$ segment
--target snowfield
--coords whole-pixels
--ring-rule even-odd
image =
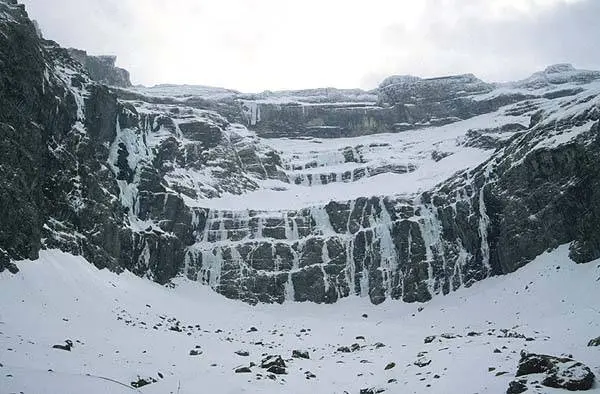
[[[432,188],[458,172],[474,168],[492,156],[494,149],[481,149],[464,146],[467,133],[471,130],[494,129],[510,124],[527,124],[529,116],[510,116],[500,112],[473,117],[457,124],[413,130],[394,134],[379,134],[349,138],[324,139],[318,138],[294,139],[283,138],[277,139],[260,138],[261,143],[279,152],[286,167],[286,173],[290,183],[276,180],[256,180],[261,189],[240,194],[223,193],[220,197],[208,199],[196,199],[186,198],[186,205],[216,209],[269,211],[299,209],[314,206],[322,206],[331,201],[343,201],[372,196],[414,196]],[[383,168],[387,166],[402,166],[410,170],[399,173],[385,171],[379,174],[369,175],[369,168]],[[365,170],[367,176],[356,180],[352,175],[347,181],[341,182],[344,173],[352,173],[359,169]],[[362,159],[358,162],[345,162],[343,153],[345,149],[354,149],[354,154]],[[497,132],[496,138],[511,138],[515,132]],[[330,177],[335,175],[337,181],[322,183],[321,176]],[[445,155],[442,161],[432,158],[436,153]]]
[[[0,393],[131,393],[359,393],[362,388],[385,389],[385,393],[503,393],[514,378],[521,350],[555,355],[570,354],[600,377],[600,348],[587,346],[589,340],[600,336],[600,260],[580,266],[568,259],[568,245],[543,255],[514,274],[490,279],[422,304],[407,304],[391,300],[375,307],[366,298],[350,297],[332,305],[297,303],[252,306],[223,298],[206,286],[182,279],[164,287],[126,272],[120,275],[97,269],[83,259],[57,251],[42,251],[39,260],[18,262],[19,274],[0,273]],[[281,355],[285,361],[287,374],[274,375],[261,368],[261,362],[267,355]],[[310,359],[292,358],[293,350],[308,351]],[[156,382],[136,389],[130,384],[140,379]],[[65,339],[74,343],[70,352],[52,346],[65,344]],[[565,392],[545,387],[536,393]],[[235,368],[249,367],[249,373],[235,373]],[[600,392],[597,381],[591,392]]]

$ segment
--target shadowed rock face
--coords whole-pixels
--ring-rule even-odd
[[[36,257],[40,248],[56,248],[82,255],[97,266],[130,271],[164,284],[179,274],[204,283],[225,296],[251,303],[293,300],[330,303],[351,295],[367,296],[375,304],[390,298],[419,303],[489,277],[514,271],[548,249],[571,241],[571,258],[583,263],[600,257],[600,178],[598,137],[600,74],[560,66],[552,67],[524,81],[504,86],[489,85],[470,75],[432,79],[390,77],[374,92],[322,89],[249,95],[223,89],[163,86],[148,90],[109,88],[97,82],[128,87],[114,70],[114,59],[97,59],[100,70],[89,66],[87,57],[40,38],[22,7],[12,1],[0,0],[0,55],[0,249],[0,270],[14,271],[12,260]],[[303,202],[305,193],[325,196]],[[189,89],[190,94],[170,94],[178,89]],[[302,141],[263,137],[300,137]]]
[[[52,159],[48,153],[48,146],[54,139],[62,137],[70,128],[74,121],[75,103],[68,90],[60,87],[44,88],[47,83],[44,74],[45,65],[51,61],[47,52],[42,51],[35,27],[28,19],[23,7],[13,2],[0,2],[1,24],[0,44],[2,60],[0,64],[0,165],[2,171],[2,186],[0,190],[0,224],[0,245],[13,258],[31,258],[36,256],[39,249],[46,202],[45,194],[50,192],[46,187],[49,180],[46,176]]]
[[[115,66],[116,60],[116,56],[94,56],[88,55],[86,51],[73,48],[69,48],[69,54],[82,65],[88,73],[91,79],[95,81],[106,85],[126,88],[132,86],[129,73],[127,70]]]
[[[519,92],[497,96],[481,97],[495,89],[494,85],[485,83],[472,75],[462,75],[437,78],[423,79],[416,77],[388,77],[374,92],[348,91],[331,89],[285,92],[292,97],[283,101],[273,94],[251,95],[244,96],[243,107],[248,126],[257,131],[259,135],[270,138],[308,136],[327,138],[352,137],[371,134],[400,132],[413,129],[449,124],[482,114],[496,111],[499,107],[525,99],[526,95]]]

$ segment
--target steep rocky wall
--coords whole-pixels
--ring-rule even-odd
[[[203,210],[200,214],[203,219],[196,228],[196,244],[188,249],[185,266],[186,276],[209,285],[226,296],[250,302],[283,302],[287,300],[322,302],[332,302],[349,295],[368,296],[375,304],[390,298],[409,302],[429,300],[434,294],[444,294],[488,277],[513,272],[546,250],[572,241],[571,258],[583,263],[600,257],[598,234],[598,153],[600,105],[592,104],[581,112],[537,123],[537,115],[532,120],[531,129],[514,137],[489,160],[474,170],[462,173],[414,199],[373,197],[344,202],[331,202],[322,208],[315,207],[298,211],[260,212]],[[557,142],[578,128],[582,130],[574,139]]]
[[[324,138],[330,138],[351,137],[361,135],[399,131],[403,130],[401,125],[409,120],[405,109],[401,106],[387,108],[379,107],[369,103],[359,104],[352,103],[343,105],[329,104],[310,105],[299,103],[276,104],[266,103],[243,102],[243,108],[247,114],[247,125],[262,136],[272,138],[285,137],[312,136]]]
[[[573,240],[573,257],[581,263],[599,257],[596,227],[598,195],[588,185],[597,183],[597,162],[598,105],[590,104],[587,110],[563,118],[539,120],[538,113],[531,119],[530,127],[502,145],[492,158],[476,169],[459,174],[430,191],[409,199],[400,197],[376,197],[330,203],[324,206],[285,211],[224,210],[188,207],[164,180],[174,162],[186,167],[198,165],[189,156],[188,138],[226,158],[223,137],[228,124],[220,123],[218,144],[205,134],[193,134],[175,141],[177,149],[166,156],[157,155],[150,166],[122,167],[123,174],[117,170],[117,179],[127,179],[138,188],[137,208],[129,212],[129,222],[149,221],[149,227],[132,235],[133,258],[121,260],[121,265],[163,283],[182,271],[188,278],[207,284],[225,296],[252,303],[294,301],[332,302],[350,295],[368,296],[375,304],[390,298],[407,302],[426,301],[436,294],[444,294],[488,277],[514,271],[547,249]],[[130,127],[147,140],[168,122],[163,118],[129,111],[127,123],[120,117],[119,129]],[[565,144],[546,143],[577,128],[585,129],[578,137]],[[229,164],[228,177],[242,176],[243,169],[233,162]],[[261,176],[272,177],[279,173],[276,165]],[[175,117],[176,129],[185,134],[186,126]],[[174,141],[167,138],[158,145],[160,151]],[[142,181],[134,182],[137,173]],[[221,169],[226,161],[218,164]]]
[[[68,52],[52,42],[41,40],[22,6],[13,1],[0,1],[0,108],[0,166],[3,174],[0,185],[0,270],[4,269],[11,259],[36,258],[40,248],[57,248],[82,255],[98,266],[118,270],[126,268],[145,274],[138,266],[139,255],[145,250],[152,250],[162,263],[153,265],[156,278],[165,281],[177,274],[177,264],[168,265],[173,258],[182,262],[182,255],[177,257],[176,248],[182,249],[180,240],[168,234],[164,237],[151,233],[135,234],[127,224],[127,214],[119,199],[120,192],[115,175],[108,165],[109,148],[116,137],[116,127],[119,115],[125,111],[124,107],[106,87],[93,83],[78,63],[73,60]]]
[[[514,271],[547,249],[571,242],[571,257],[582,263],[600,257],[599,89],[587,91],[580,86],[597,80],[600,75],[561,68],[535,75],[510,93],[490,94],[490,86],[470,76],[429,80],[393,78],[382,85],[378,102],[369,94],[353,90],[351,102],[272,103],[263,98],[229,97],[225,99],[150,97],[132,91],[108,88],[95,82],[89,72],[57,44],[40,39],[22,7],[12,1],[0,0],[0,199],[0,269],[14,270],[9,261],[36,257],[40,248],[57,248],[82,255],[97,266],[130,271],[163,284],[180,274],[204,283],[223,295],[250,303],[295,301],[330,302],[352,295],[368,297],[375,304],[391,299],[422,302],[486,278]],[[292,152],[290,162],[251,131],[268,137],[315,136],[334,138],[395,131],[455,122],[496,111],[518,123],[481,125],[463,132],[456,142],[463,149],[478,147],[490,158],[477,167],[458,172],[437,186],[414,192],[384,196],[342,198],[298,208],[263,210],[239,206],[217,207],[211,202],[223,196],[241,196],[265,187],[278,191],[291,185],[314,186],[355,182],[383,174],[413,174],[425,162],[441,166],[460,152],[416,149],[414,157],[400,155],[416,141],[395,148],[392,143],[336,147],[334,151],[310,151],[305,157]],[[571,81],[580,85],[533,93],[529,90]],[[311,159],[320,154],[336,169],[332,172]],[[448,129],[432,128],[429,132],[449,133]],[[363,156],[366,152],[377,158],[370,163]],[[246,120],[251,130],[237,123]],[[570,78],[555,75],[565,71]]]
[[[50,158],[48,147],[55,138],[59,138],[67,132],[74,121],[76,106],[73,96],[64,88],[53,84],[47,72],[46,66],[48,58],[37,35],[35,27],[28,18],[22,5],[11,2],[0,2],[0,51],[0,154],[0,171],[2,175],[0,186],[0,254],[6,254],[12,258],[34,258],[39,250],[42,226],[45,221],[48,189],[46,175]]]
[[[492,263],[497,266],[500,273],[511,272],[524,265],[548,248],[553,248],[571,241],[571,258],[582,264],[600,257],[600,244],[598,228],[600,195],[597,186],[599,181],[598,158],[600,106],[596,105],[585,112],[571,118],[542,125],[520,140],[514,142],[521,150],[507,149],[507,157],[494,168],[496,181],[490,186],[488,204],[491,208],[490,217],[490,246]],[[559,146],[530,150],[550,133],[567,133],[578,126],[588,130],[569,143]],[[530,151],[525,156],[522,151]]]
[[[73,48],[68,49],[70,55],[84,67],[91,78],[95,81],[106,85],[126,88],[132,86],[129,72],[122,68],[115,67],[116,60],[116,56],[94,56],[88,55],[86,51]]]
[[[353,95],[344,101],[343,97],[337,101],[329,101],[329,95],[319,102],[303,101],[303,97],[250,98],[241,101],[246,123],[252,129],[262,136],[270,138],[308,136],[327,138],[354,137],[363,135],[398,132],[419,128],[444,125],[467,119],[481,114],[493,112],[503,106],[527,99],[527,93],[511,93],[484,97],[496,87],[470,75],[425,79],[414,77],[389,77],[370,95],[365,92],[358,97],[366,101],[355,101],[357,96]]]
[[[203,281],[229,297],[242,299],[248,302],[282,302],[286,300],[325,302],[329,303],[350,295],[368,296],[376,304],[388,298],[401,299],[407,302],[428,301],[434,294],[445,293],[485,277],[490,273],[487,257],[481,253],[485,245],[479,231],[481,218],[478,214],[477,199],[471,200],[465,190],[464,201],[438,214],[429,194],[415,201],[374,197],[345,202],[332,202],[324,207],[279,213],[253,212],[245,216],[235,212],[211,211],[201,213],[208,218],[196,230],[196,244],[188,250],[185,271],[190,279]],[[444,224],[449,227],[441,231]]]

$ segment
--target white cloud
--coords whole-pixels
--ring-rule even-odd
[[[374,85],[387,74],[406,73],[432,75],[473,71],[493,80],[515,76],[542,60],[537,48],[530,49],[540,59],[530,59],[523,55],[535,42],[527,40],[517,45],[520,58],[507,57],[507,40],[492,34],[503,34],[500,27],[531,33],[529,27],[546,28],[538,22],[559,10],[573,9],[591,4],[593,0],[374,0],[368,3],[356,0],[307,0],[300,2],[273,0],[202,0],[25,0],[33,17],[39,20],[46,36],[68,46],[76,46],[94,53],[112,53],[118,55],[120,65],[129,69],[135,82],[147,84],[162,83],[195,83],[225,86],[247,91],[324,86],[349,87]]]

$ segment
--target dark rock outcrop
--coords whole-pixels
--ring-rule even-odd
[[[54,57],[65,53],[49,43],[46,49],[37,34],[35,27],[28,17],[23,7],[12,2],[0,2],[0,14],[11,16],[0,18],[0,61],[0,159],[0,169],[3,174],[0,186],[0,245],[11,259],[36,258],[41,245],[42,227],[47,216],[48,182],[52,174],[52,156],[49,145],[62,141],[75,121],[76,103],[68,89],[45,76],[45,64],[52,64]]]
[[[509,386],[506,392],[506,394],[519,394],[524,392],[528,390],[527,385],[524,383],[520,381],[511,381],[510,383],[509,381]]]
[[[55,349],[63,350],[68,351],[70,352],[73,347],[73,342],[70,340],[65,340],[65,344],[64,345],[60,344],[53,345],[52,348]]]
[[[264,358],[261,362],[260,366],[268,372],[279,375],[283,374],[287,374],[286,365],[284,360],[280,356],[276,355],[272,355]]]
[[[571,391],[580,391],[592,389],[595,377],[590,368],[585,365],[570,358],[564,357],[559,357],[522,352],[516,376],[521,377],[529,375],[540,374],[544,375],[540,379],[543,386],[555,388],[564,389]],[[511,383],[509,390],[519,387],[523,388],[527,382],[526,378],[525,380]]]
[[[96,56],[88,55],[86,51],[73,48],[68,48],[69,54],[83,66],[91,78],[92,80],[106,85],[126,88],[132,86],[129,72],[122,68],[115,67],[116,60],[116,56]]]
[[[12,262],[11,261],[9,256],[8,253],[1,249],[0,250],[0,273],[6,270],[8,270],[10,273],[15,274],[19,272],[19,270],[17,266]]]
[[[157,382],[157,380],[152,377],[148,377],[144,378],[138,376],[137,380],[130,383],[132,387],[136,388],[140,388]]]
[[[310,359],[310,356],[308,351],[298,350],[293,350],[292,353],[292,357],[295,358]]]

